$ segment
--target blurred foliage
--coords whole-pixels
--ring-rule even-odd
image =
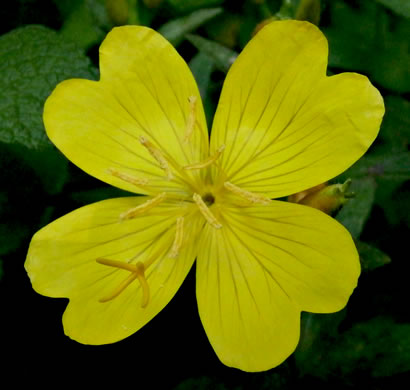
[[[342,382],[350,383],[353,374],[368,372],[375,377],[389,376],[407,371],[410,366],[410,324],[400,324],[387,317],[375,317],[368,321],[357,323],[340,335],[335,324],[328,324],[329,320],[316,315],[306,313],[304,317],[304,333],[298,349],[294,356],[304,375],[308,373],[316,375],[322,378],[337,377]],[[328,331],[333,327],[333,332]],[[303,344],[309,343],[308,347]]]
[[[186,371],[175,375],[179,363],[171,363],[173,373],[156,378],[161,388],[190,389],[291,389],[310,381],[318,388],[353,388],[365,382],[369,389],[394,388],[394,378],[410,369],[410,313],[399,315],[390,307],[364,304],[373,296],[408,308],[409,287],[395,283],[409,272],[406,243],[410,230],[410,40],[410,0],[245,0],[239,1],[211,0],[15,0],[2,10],[0,45],[0,239],[0,284],[27,286],[28,282],[21,270],[29,239],[39,227],[77,207],[104,199],[129,195],[91,178],[69,163],[47,139],[42,122],[43,103],[59,81],[74,77],[98,79],[98,47],[108,31],[115,26],[125,24],[145,24],[159,31],[173,43],[188,63],[198,83],[209,126],[212,121],[225,75],[239,53],[256,31],[270,20],[292,18],[311,21],[320,27],[329,40],[329,74],[347,71],[364,73],[385,97],[386,113],[378,139],[365,156],[332,182],[342,183],[351,177],[354,196],[335,216],[352,234],[359,251],[363,274],[348,308],[338,313],[326,315],[303,313],[301,339],[296,354],[281,366],[269,372],[246,376],[221,365],[213,354],[201,367],[189,366]],[[382,385],[373,385],[381,378],[391,378]]]

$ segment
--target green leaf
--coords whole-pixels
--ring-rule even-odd
[[[197,83],[199,89],[207,120],[208,125],[209,129],[212,122],[212,118],[215,111],[216,107],[215,103],[210,93],[211,89],[211,75],[214,69],[214,61],[206,54],[202,52],[198,52],[192,59],[189,63],[189,66],[192,72]]]
[[[209,9],[202,9],[195,11],[188,15],[181,18],[172,20],[161,26],[158,31],[160,33],[169,41],[175,46],[179,45],[184,39],[186,34],[193,31],[203,24],[214,18],[216,16],[222,13],[222,8],[213,8]]]
[[[408,0],[375,0],[379,3],[393,11],[399,15],[409,18],[410,18],[410,1]]]
[[[327,28],[322,28],[329,42],[329,66],[345,69],[353,69],[360,71],[367,69],[374,56],[373,52],[376,39],[376,20],[377,6],[373,4],[369,6],[366,2],[366,12],[354,9],[349,6],[345,3],[339,0],[334,0],[329,6],[329,12],[331,21],[331,25]]]
[[[386,108],[386,112],[379,135],[379,138],[385,141],[388,145],[387,149],[391,152],[400,152],[407,151],[410,144],[410,102],[397,96],[388,96],[384,98]]]
[[[131,4],[134,6],[130,7],[130,1],[126,0],[106,0],[105,4],[106,6],[106,11],[108,15],[110,20],[116,25],[122,25],[127,24],[130,18],[130,13],[137,13],[137,9],[136,4]],[[137,3],[134,0],[133,3]],[[132,15],[131,18],[135,18]],[[135,19],[132,21],[136,21],[136,17]],[[129,23],[132,24],[134,23]]]
[[[362,231],[365,223],[369,216],[375,199],[376,183],[372,177],[364,177],[364,178],[353,180],[349,190],[355,193],[355,197],[349,200],[337,214],[336,219],[346,227],[354,238],[358,238]]]
[[[386,88],[402,93],[410,91],[410,56],[409,43],[410,25],[407,20],[386,13],[384,8],[374,2],[366,1],[360,3],[359,7],[353,8],[340,0],[329,3],[330,27],[323,29],[329,41],[329,66],[341,69],[363,72],[367,74],[371,80]]]
[[[297,365],[302,375],[308,372],[313,373],[317,362],[321,362],[325,348],[329,347],[328,343],[325,341],[336,340],[339,334],[338,329],[346,314],[346,310],[342,310],[338,312],[329,314],[319,314],[306,312],[302,312],[301,317],[301,331],[299,343],[294,355]]]
[[[283,0],[281,6],[279,10],[275,15],[277,18],[282,20],[289,19],[293,19],[294,17],[299,4],[300,0]]]
[[[193,74],[198,86],[201,95],[202,101],[206,98],[208,90],[209,90],[211,74],[214,68],[214,63],[212,59],[206,54],[202,52],[198,52],[192,59],[189,63],[190,70]]]
[[[228,390],[223,383],[220,383],[215,380],[208,377],[199,377],[197,378],[189,378],[183,381],[173,389],[176,390],[211,390],[209,389],[216,390]]]
[[[60,31],[62,37],[66,39],[74,42],[80,47],[87,49],[98,42],[102,40],[105,35],[105,33],[95,22],[92,12],[85,2],[82,2],[67,18]]]
[[[320,20],[321,8],[320,0],[301,0],[295,14],[295,20],[303,20],[308,21],[318,26]]]
[[[12,31],[0,37],[0,72],[1,76],[0,81],[0,151],[8,150],[20,157],[37,172],[47,192],[56,193],[61,189],[67,169],[67,161],[52,145],[45,134],[42,118],[42,113],[44,102],[58,82],[68,78],[76,77],[94,79],[96,74],[88,58],[74,44],[63,39],[54,31],[41,26],[27,26]]]
[[[188,0],[190,1],[182,0],[167,0],[167,5],[173,9],[176,13],[180,14],[184,14],[203,8],[208,8],[218,6],[220,5],[225,1],[221,0]]]
[[[388,221],[389,225],[399,225],[402,221],[410,228],[410,189],[405,183],[402,185],[395,185],[392,189],[388,188],[389,191],[380,195],[378,194],[378,198],[376,198],[376,202],[383,208],[384,214]]]
[[[394,154],[380,153],[363,157],[347,171],[342,175],[349,177],[362,177],[371,176],[375,178],[406,181],[410,179],[410,152],[399,152]]]
[[[356,241],[356,246],[358,250],[360,257],[361,266],[363,271],[369,271],[380,267],[390,263],[391,261],[389,256],[379,249],[367,243],[360,241]]]
[[[213,60],[216,67],[220,70],[226,73],[237,57],[238,53],[218,43],[204,38],[197,35],[187,34],[186,37],[199,51],[204,53],[208,55]]]
[[[42,194],[41,184],[31,167],[27,164],[22,163],[21,159],[9,150],[0,150],[0,181],[2,184],[0,188],[0,256],[18,249],[23,240],[27,239],[32,231],[32,227],[37,224],[39,217],[42,212],[42,200],[40,194]]]
[[[410,324],[404,323],[397,323],[388,317],[377,317],[365,322],[356,324],[351,328],[338,336],[331,336],[321,333],[317,338],[308,353],[303,360],[295,359],[300,369],[305,373],[326,379],[331,378],[346,381],[356,373],[371,375],[375,377],[385,377],[408,371],[410,367]]]

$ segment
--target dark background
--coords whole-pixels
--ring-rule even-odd
[[[59,387],[63,385],[90,386],[132,386],[139,389],[290,389],[313,385],[318,389],[394,389],[408,386],[410,364],[409,255],[408,249],[410,218],[409,94],[410,90],[410,2],[406,0],[265,1],[181,0],[110,1],[100,0],[15,0],[2,5],[0,13],[0,351],[5,360],[0,366],[0,379],[11,376],[15,384],[28,381],[32,385]],[[226,367],[219,361],[208,342],[197,313],[194,268],[171,303],[146,326],[131,337],[116,344],[98,347],[81,345],[64,336],[60,320],[67,301],[40,296],[33,291],[23,266],[31,237],[40,227],[81,206],[102,199],[121,196],[123,192],[109,187],[87,175],[65,159],[46,138],[41,119],[43,102],[59,81],[73,77],[98,79],[98,47],[106,34],[115,24],[144,24],[161,31],[175,46],[190,66],[199,83],[209,123],[211,122],[225,74],[231,60],[244,46],[259,23],[270,17],[304,19],[318,24],[327,37],[330,45],[329,74],[352,70],[367,75],[385,98],[386,114],[379,137],[366,156],[334,182],[341,182],[350,176],[356,196],[335,217],[349,229],[356,241],[361,257],[363,271],[359,283],[346,309],[331,315],[303,314],[301,341],[297,351],[282,365],[267,372],[252,374]]]

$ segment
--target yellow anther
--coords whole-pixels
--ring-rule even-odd
[[[242,189],[239,187],[227,181],[227,182],[224,183],[224,187],[233,193],[243,198],[244,199],[254,203],[266,205],[270,203],[271,199],[263,195],[253,193],[249,191]]]
[[[107,172],[108,173],[127,182],[137,186],[144,186],[148,184],[148,179],[142,178],[137,178],[133,176],[126,173],[121,172],[114,168],[109,168],[108,167]]]
[[[201,169],[209,166],[212,164],[218,159],[225,148],[225,145],[221,145],[217,150],[214,155],[211,156],[204,160],[204,161],[192,164],[183,167],[186,170]]]
[[[195,193],[194,195],[193,193],[193,199],[197,205],[200,211],[208,223],[212,226],[217,229],[221,229],[222,225],[216,218],[212,213],[205,203],[202,198],[199,194]]]
[[[120,219],[124,220],[125,219],[130,219],[136,216],[146,212],[151,209],[158,205],[164,200],[166,199],[167,194],[164,192],[159,194],[153,198],[148,200],[140,205],[137,206],[125,212],[120,215]]]
[[[160,168],[164,170],[169,181],[173,179],[173,175],[170,169],[169,165],[167,161],[159,149],[158,149],[147,139],[143,136],[140,136],[139,139],[140,142],[156,160],[159,164]]]
[[[195,96],[190,96],[188,99],[190,106],[190,111],[187,120],[186,126],[186,130],[183,141],[184,143],[188,142],[191,136],[195,126],[196,118],[196,109],[197,97]]]
[[[176,231],[175,236],[171,250],[168,256],[168,257],[173,258],[174,258],[178,257],[181,246],[182,245],[183,235],[184,217],[178,217],[176,221]]]
[[[103,303],[104,303],[112,300],[121,294],[135,279],[139,280],[142,291],[142,298],[141,307],[144,308],[148,305],[150,295],[149,290],[149,286],[145,277],[145,267],[142,262],[138,262],[134,265],[129,263],[113,260],[102,258],[98,258],[96,261],[100,264],[126,270],[132,272],[126,279],[122,281],[116,289],[110,294],[98,300]]]

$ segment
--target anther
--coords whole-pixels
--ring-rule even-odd
[[[183,141],[184,143],[188,142],[191,136],[195,126],[196,117],[195,115],[196,109],[197,97],[195,96],[190,96],[188,99],[190,105],[190,109],[186,125],[186,130]]]
[[[170,169],[169,165],[167,161],[159,149],[158,149],[147,139],[143,136],[140,136],[139,139],[140,142],[156,160],[159,164],[160,168],[164,170],[169,181],[173,179],[173,175]]]
[[[217,150],[215,154],[211,156],[204,160],[204,161],[184,166],[185,171],[186,170],[201,169],[209,166],[215,162],[220,156],[225,148],[225,145],[221,145]]]
[[[134,218],[136,216],[144,213],[158,205],[163,201],[166,199],[167,193],[163,192],[141,204],[121,214],[120,217],[121,220]]]
[[[118,178],[123,180],[136,186],[144,186],[148,184],[149,183],[148,179],[144,178],[137,178],[133,176],[126,173],[121,172],[114,168],[108,168],[106,172]]]
[[[134,265],[129,263],[113,260],[102,258],[96,259],[97,263],[104,265],[110,266],[116,268],[123,269],[131,272],[132,273],[124,280],[120,284],[112,293],[100,299],[99,298],[99,302],[104,303],[112,300],[118,296],[136,279],[138,279],[142,289],[142,298],[141,307],[144,308],[148,305],[150,295],[149,290],[149,286],[145,277],[145,267],[142,262],[138,262]]]
[[[184,217],[178,217],[176,221],[176,231],[175,236],[171,250],[168,256],[168,257],[173,258],[174,258],[178,257],[181,246],[182,245],[183,235]]]
[[[208,223],[212,226],[217,229],[221,229],[222,225],[216,218],[212,213],[205,203],[202,198],[199,194],[195,193],[194,195],[193,193],[193,199],[197,205],[200,211]]]
[[[263,195],[253,193],[249,191],[242,189],[239,187],[227,181],[227,182],[224,183],[224,187],[233,193],[243,198],[244,199],[254,203],[266,205],[270,203],[271,199]]]

